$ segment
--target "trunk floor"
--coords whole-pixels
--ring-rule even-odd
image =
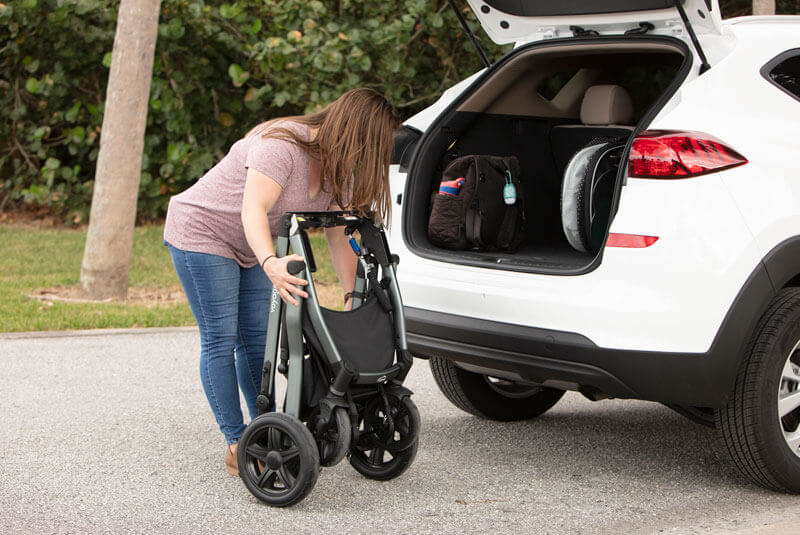
[[[505,263],[520,266],[528,266],[534,269],[559,270],[569,271],[579,269],[588,265],[594,259],[595,255],[581,252],[574,249],[570,245],[536,244],[523,244],[515,253],[489,252],[460,252],[459,256],[467,256],[485,259],[501,265]]]

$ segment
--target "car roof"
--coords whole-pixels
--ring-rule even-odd
[[[771,28],[776,26],[783,27],[794,25],[796,30],[796,26],[800,26],[800,15],[770,15],[766,16],[745,16],[726,19],[725,24],[738,27],[767,26]]]
[[[764,16],[760,17],[749,16],[725,20],[725,24],[735,36],[737,42],[736,47],[741,52],[745,51],[751,56],[760,56],[769,59],[782,52],[794,48],[800,48],[800,16]]]

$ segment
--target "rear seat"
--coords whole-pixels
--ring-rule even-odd
[[[631,125],[633,121],[633,105],[629,94],[623,87],[616,85],[596,85],[588,88],[583,97],[580,115],[582,124],[554,126],[551,131],[550,138],[557,176],[563,175],[567,165],[573,155],[594,139],[602,137],[614,137],[630,135],[635,127]]]

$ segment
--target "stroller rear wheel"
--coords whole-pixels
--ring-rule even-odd
[[[400,398],[389,395],[388,400],[390,408],[388,416],[382,398],[375,398],[367,403],[360,414],[359,427],[359,439],[349,450],[349,461],[355,470],[368,478],[378,480],[389,480],[399,476],[411,465],[417,453],[420,424],[419,410],[409,397]]]
[[[333,409],[330,420],[325,428],[320,430],[317,429],[320,416],[320,410],[318,406],[310,415],[307,424],[317,443],[319,454],[320,464],[326,467],[333,466],[341,462],[350,448],[352,435],[351,431],[350,418],[345,410],[337,407]]]
[[[238,459],[240,476],[250,492],[261,501],[270,505],[281,507],[292,505],[304,499],[314,487],[320,471],[319,453],[313,437],[305,425],[296,418],[288,414],[272,412],[262,415],[252,421],[245,430],[239,442]]]

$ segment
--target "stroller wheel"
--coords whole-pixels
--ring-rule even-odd
[[[360,415],[359,428],[359,440],[349,449],[349,461],[355,470],[368,478],[378,480],[388,480],[399,476],[411,465],[417,453],[420,422],[418,409],[410,398],[397,398],[390,395],[389,400],[391,411],[394,415],[391,423],[383,414],[384,406],[380,398],[369,401]]]
[[[350,447],[352,434],[350,424],[350,419],[346,411],[341,408],[334,408],[329,423],[324,429],[317,431],[317,425],[320,415],[320,410],[317,406],[309,417],[307,424],[310,431],[315,438],[319,453],[320,465],[327,467],[336,465],[344,458]]]
[[[319,457],[314,439],[308,429],[296,418],[287,414],[274,412],[262,415],[251,422],[245,430],[239,442],[238,457],[239,473],[248,490],[261,501],[270,505],[281,507],[295,504],[305,498],[313,488],[320,471]]]
[[[371,444],[382,446],[390,452],[399,452],[408,448],[417,441],[419,435],[420,421],[419,410],[409,397],[401,398],[389,394],[387,398],[389,407],[387,412],[385,404],[382,398],[376,397],[367,402],[363,414],[363,422],[364,432],[360,435]]]

